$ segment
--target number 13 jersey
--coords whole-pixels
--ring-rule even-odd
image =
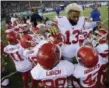
[[[84,23],[85,20],[83,16],[81,17],[79,17],[79,19],[76,26],[75,24],[74,26],[72,25],[71,24],[67,18],[66,16],[62,16],[62,17],[57,19],[57,24],[61,34],[64,35],[64,47],[62,49],[62,55],[64,58],[65,59],[71,61],[73,60],[71,60],[74,56],[75,58],[76,51],[79,47],[78,38],[77,37],[80,33],[82,30]]]

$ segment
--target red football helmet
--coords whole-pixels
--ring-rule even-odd
[[[80,48],[77,52],[77,58],[78,62],[86,67],[90,68],[95,66],[98,62],[98,57],[97,53],[92,47],[88,46],[84,46],[80,47]]]
[[[96,37],[99,43],[104,43],[108,40],[107,39],[108,32],[106,31],[107,30],[102,28],[96,31],[97,37]]]
[[[20,40],[20,43],[23,48],[28,48],[32,47],[32,41],[33,43],[32,38],[32,36],[28,34],[25,35],[24,34]]]
[[[6,35],[6,37],[7,41],[12,44],[15,43],[13,44],[18,43],[18,38],[16,33],[12,31],[10,32]]]
[[[39,47],[39,50],[37,54],[37,60],[40,65],[45,69],[51,69],[59,62],[60,58],[60,51],[58,47],[54,44],[50,43],[46,43],[42,45],[40,49]]]

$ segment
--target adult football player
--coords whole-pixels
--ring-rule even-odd
[[[83,33],[81,32],[85,29],[89,30],[87,29],[93,28],[95,27],[97,23],[95,22],[89,22],[87,23],[84,16],[81,16],[82,12],[82,7],[79,5],[75,3],[71,3],[73,4],[70,4],[65,8],[66,16],[62,16],[57,18],[57,22],[56,22],[59,29],[60,33],[64,35],[65,39],[64,44],[65,42],[65,46],[62,51],[62,54],[65,59],[72,61],[72,58],[75,57],[76,53],[76,51],[79,47],[78,36],[80,33]],[[72,53],[73,51],[73,55]]]

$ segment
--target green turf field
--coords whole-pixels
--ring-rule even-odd
[[[101,18],[103,22],[104,20],[106,24],[108,24],[108,10],[106,6],[103,6],[99,8],[101,13]],[[90,11],[91,13],[92,8],[86,8],[83,13],[84,16],[90,16]],[[51,19],[55,16],[57,15],[54,13],[50,13],[52,14],[47,14],[46,16],[46,14],[43,16],[48,17]],[[64,11],[60,11],[62,12],[59,14],[64,15],[65,15],[65,12]],[[105,21],[106,19],[107,21]]]
[[[11,83],[11,87],[9,88],[22,88],[22,86],[21,75],[18,73],[16,74],[11,77],[10,76]],[[108,24],[108,10],[106,6],[101,7],[99,8],[101,13],[101,17],[102,21],[106,21],[104,22],[107,26]],[[14,70],[15,72],[15,68],[11,60],[7,57],[2,57],[3,60],[4,58],[7,63],[6,68],[9,73],[13,72]],[[4,32],[5,28],[3,24],[1,31],[2,36],[2,40],[6,45],[5,37],[5,33]],[[88,16],[90,16],[90,11],[93,9],[89,8],[86,8],[83,13],[83,15]],[[52,20],[55,15],[56,17],[56,14],[54,13],[48,13],[50,14],[46,14],[43,16],[48,17]],[[63,12],[62,10],[61,15],[65,15],[64,10]]]

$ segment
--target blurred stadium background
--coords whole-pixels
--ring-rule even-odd
[[[55,9],[57,7],[59,7],[61,10],[60,15],[65,15],[64,9],[66,6],[67,5],[71,3],[75,2],[83,6],[84,9],[83,14],[84,16],[88,16],[89,18],[90,14],[90,13],[92,9],[95,4],[99,5],[99,10],[100,8],[102,22],[104,22],[108,27],[108,20],[109,2],[107,1],[1,1],[1,24],[2,22],[1,27],[1,34],[2,40],[4,44],[7,44],[5,37],[5,32],[4,34],[5,26],[5,22],[6,18],[10,16],[11,14],[19,16],[31,16],[31,12],[30,9],[33,8],[37,9],[40,14],[41,11],[44,15],[44,17],[47,17],[51,19],[51,20],[56,16]],[[11,87],[9,88],[22,88],[22,86],[21,75],[18,73],[10,77],[11,85]],[[4,59],[6,64],[5,66],[7,71],[9,74],[15,71],[15,69],[13,63],[9,58],[10,57],[5,57],[3,55],[1,59]]]

